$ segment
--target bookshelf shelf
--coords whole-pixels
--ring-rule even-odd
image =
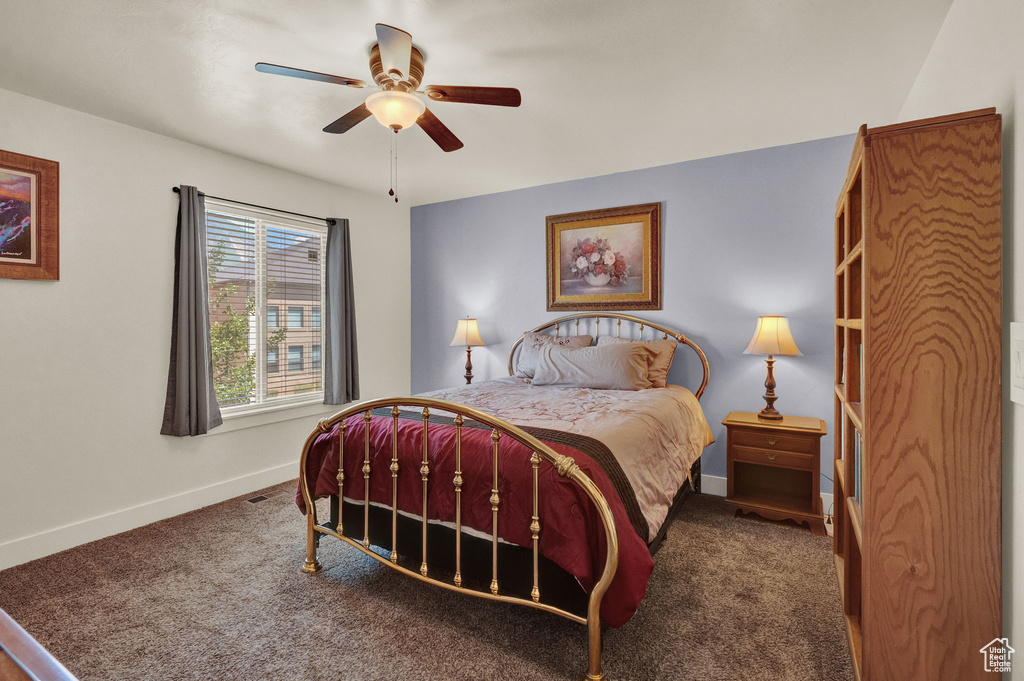
[[[862,516],[859,503],[853,496],[846,497],[847,510],[849,515],[850,525],[858,545],[863,546]]]
[[[862,403],[850,402],[845,402],[844,404],[846,413],[852,422],[854,428],[862,432],[864,429],[864,424],[863,407]]]

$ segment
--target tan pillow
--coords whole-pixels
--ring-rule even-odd
[[[666,387],[668,373],[672,363],[678,344],[675,339],[643,340],[637,340],[608,336],[599,338],[598,346],[613,344],[641,344],[652,349],[655,354],[649,369],[649,377],[654,387]]]
[[[572,387],[617,390],[639,390],[653,387],[647,375],[654,351],[640,344],[607,344],[603,346],[595,346],[576,349],[567,349],[550,345],[539,348],[536,370],[531,384],[538,386]]]
[[[587,335],[564,337],[556,337],[544,333],[528,332],[524,334],[524,339],[518,357],[516,375],[525,378],[532,378],[536,369],[538,350],[543,347],[554,346],[568,348],[579,348],[591,346],[593,338]]]

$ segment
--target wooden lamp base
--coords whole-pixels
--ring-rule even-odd
[[[774,359],[772,355],[768,355],[766,360],[767,368],[767,375],[765,383],[766,392],[763,396],[766,402],[766,406],[758,413],[758,418],[762,420],[775,421],[781,421],[784,417],[774,408],[774,404],[777,399],[774,390],[776,384],[773,373]]]

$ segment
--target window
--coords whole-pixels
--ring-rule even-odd
[[[298,345],[296,346],[288,346],[288,372],[303,372],[303,346]]]
[[[311,363],[312,361],[312,369],[315,371],[321,371],[321,345],[313,345],[312,348]]]
[[[304,349],[322,345],[320,326],[304,326],[306,310],[321,308],[324,295],[324,270],[327,231],[324,223],[285,216],[274,212],[241,207],[207,198],[207,221],[209,300],[214,379],[219,404],[226,415],[271,407],[323,400],[321,363],[304,362]],[[287,349],[287,366],[282,366],[281,345]]]
[[[321,308],[318,306],[312,308],[311,319],[311,323],[313,327],[318,328],[321,326]]]

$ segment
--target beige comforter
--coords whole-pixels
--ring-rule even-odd
[[[649,541],[654,538],[666,518],[675,494],[687,478],[692,465],[714,438],[698,401],[688,389],[679,386],[633,391],[562,388],[534,386],[523,378],[507,377],[465,386],[422,393],[421,396],[452,401],[476,408],[516,425],[553,429],[586,435],[604,443],[616,457],[635,491],[638,502],[650,529]]]

